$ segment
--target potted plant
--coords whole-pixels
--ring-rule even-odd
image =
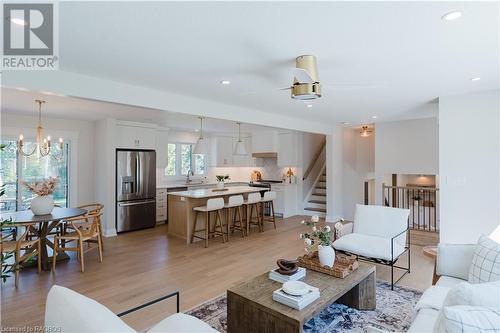
[[[332,241],[333,231],[328,225],[324,225],[319,227],[317,225],[319,221],[319,217],[315,215],[311,217],[310,221],[302,221],[301,223],[311,227],[311,233],[300,234],[300,239],[304,239],[305,247],[306,252],[311,253],[311,254],[317,250],[320,263],[323,266],[333,267],[335,260],[335,252],[332,246],[333,240]]]
[[[57,182],[57,177],[50,177],[46,179],[41,181],[34,180],[30,183],[21,180],[21,184],[27,188],[30,192],[36,195],[31,201],[30,208],[34,215],[46,215],[51,213],[54,207],[54,201],[52,195],[55,189]]]
[[[217,188],[222,189],[224,188],[224,184],[225,180],[229,180],[230,179],[229,175],[216,175],[217,183]]]

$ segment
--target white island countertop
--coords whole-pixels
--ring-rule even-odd
[[[265,191],[269,189],[260,187],[240,186],[230,186],[225,188],[228,190],[222,191],[214,191],[214,188],[191,190],[175,192],[169,192],[168,195],[180,196],[184,197],[193,198],[206,198],[240,194]]]

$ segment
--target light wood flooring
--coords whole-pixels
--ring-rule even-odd
[[[201,241],[187,246],[183,240],[167,236],[167,226],[127,233],[104,240],[104,262],[99,264],[97,251],[91,251],[85,254],[85,273],[79,272],[79,264],[74,256],[68,261],[58,263],[55,275],[47,271],[37,274],[35,269],[26,269],[21,272],[20,285],[16,291],[13,278],[2,284],[1,297],[1,316],[0,320],[2,327],[21,327],[43,325],[45,302],[48,291],[53,284],[65,286],[96,300],[117,313],[177,290],[181,296],[181,311],[185,311],[201,303],[224,293],[226,289],[242,280],[265,272],[275,267],[276,260],[280,258],[294,258],[303,253],[303,243],[297,236],[306,229],[300,223],[302,217],[297,216],[286,219],[277,219],[277,230],[273,230],[271,224],[266,225],[265,232],[259,233],[253,228],[249,238],[242,238],[235,232],[228,243],[222,244],[219,237],[211,240],[209,249],[204,248]],[[412,246],[412,273],[404,277],[400,284],[422,290],[431,285],[433,260],[423,255],[421,246]],[[144,330],[175,311],[173,301],[167,301],[123,318],[136,330]],[[377,266],[377,278],[389,280],[390,268],[383,266]]]

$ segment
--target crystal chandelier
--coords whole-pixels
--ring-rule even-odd
[[[41,113],[41,107],[46,101],[38,99],[34,101],[38,104],[38,126],[36,130],[36,141],[32,150],[28,152],[25,151],[25,145],[24,138],[23,134],[20,134],[19,139],[17,143],[17,149],[20,154],[27,157],[34,155],[36,152],[36,156],[40,157],[44,157],[50,154],[52,149],[51,140],[50,135],[45,138],[43,136],[43,131]],[[59,137],[59,142],[58,146],[60,151],[59,154],[62,158],[63,148],[63,139]]]

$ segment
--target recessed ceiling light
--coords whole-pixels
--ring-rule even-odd
[[[470,81],[479,81],[482,79],[479,77],[475,77],[470,79],[472,80]]]
[[[442,20],[449,21],[451,21],[460,18],[462,16],[462,12],[460,11],[452,11],[442,16]]]
[[[223,80],[219,82],[224,85],[227,85],[231,84],[231,81],[227,80]]]
[[[314,106],[311,104],[307,104],[307,108],[311,108]]]
[[[378,116],[374,115],[370,117],[373,119],[376,119],[377,117]]]
[[[23,19],[17,18],[11,18],[11,22],[17,25],[25,26],[26,24],[26,23]]]
[[[348,122],[343,122],[342,124],[345,126],[350,125],[350,123]]]
[[[195,132],[199,132],[199,129],[195,129]]]

